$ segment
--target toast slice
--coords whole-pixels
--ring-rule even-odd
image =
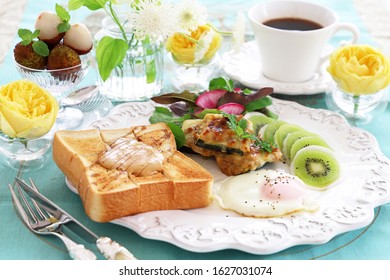
[[[96,129],[77,131],[56,131],[53,142],[53,158],[55,162],[78,192],[87,215],[93,220],[99,222],[105,222],[129,215],[151,211],[162,210],[188,209],[205,207],[209,205],[212,199],[213,176],[201,166],[193,160],[176,150],[176,144],[172,133],[167,125],[163,123],[121,129],[103,130]],[[127,161],[126,168],[121,168],[120,160],[115,160],[112,168],[100,160],[115,151],[115,143],[122,142],[133,143],[133,141],[152,148],[162,155],[162,168],[151,172],[146,175],[133,174],[127,168],[131,160]],[[134,155],[131,165],[140,164],[144,157]]]

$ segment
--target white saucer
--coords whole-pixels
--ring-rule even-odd
[[[322,67],[321,71],[314,76],[311,80],[299,83],[285,83],[269,79],[262,74],[259,55],[257,47],[256,41],[245,42],[244,44],[239,52],[235,52],[231,51],[224,54],[222,58],[222,67],[227,76],[249,88],[258,89],[265,87],[270,87],[274,88],[274,92],[277,93],[289,95],[309,95],[324,92],[330,84],[331,78],[326,71],[326,67]]]

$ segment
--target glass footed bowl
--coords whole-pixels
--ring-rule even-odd
[[[6,135],[0,131],[0,153],[3,155],[0,157],[0,161],[2,164],[15,170],[31,171],[41,169],[47,161],[49,157],[49,150],[51,146],[52,138],[52,133],[50,132],[42,137],[30,139],[22,138],[11,138]]]
[[[80,56],[81,63],[75,66],[67,68],[52,70],[42,69],[44,70],[29,68],[19,64],[15,60],[16,67],[23,78],[33,81],[43,88],[49,91],[57,100],[60,106],[60,110],[57,117],[57,123],[58,129],[70,129],[78,126],[83,119],[83,113],[78,109],[61,106],[61,100],[73,91],[74,87],[82,81],[88,73],[91,59],[91,51],[87,54]]]

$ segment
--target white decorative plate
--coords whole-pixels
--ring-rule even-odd
[[[190,251],[199,252],[208,252],[226,249],[236,249],[256,254],[271,254],[296,245],[305,244],[319,244],[326,243],[336,235],[366,226],[373,220],[375,207],[390,202],[390,160],[381,152],[376,140],[371,134],[363,130],[350,126],[341,115],[327,110],[308,108],[293,102],[274,99],[271,109],[283,120],[297,124],[310,131],[317,133],[327,141],[339,156],[344,170],[342,180],[327,190],[323,191],[309,190],[320,204],[320,209],[314,213],[302,212],[278,218],[256,218],[244,217],[220,208],[216,201],[208,207],[194,210],[162,211],[150,212],[118,219],[112,222],[129,228],[146,238],[166,241]],[[93,123],[92,126],[100,129],[125,127],[148,123],[148,119],[154,109],[153,102],[124,103],[114,108],[108,116]],[[214,175],[216,186],[225,176],[220,171],[213,159],[206,159],[195,156],[191,156]],[[267,167],[289,169],[287,165],[279,163]]]
[[[231,51],[224,54],[222,58],[222,67],[225,73],[232,79],[239,82],[245,86],[250,88],[257,89],[264,87],[273,87],[275,93],[278,93],[288,95],[309,95],[324,92],[330,84],[331,80],[330,76],[326,71],[325,67],[322,67],[320,72],[316,73],[314,77],[309,81],[298,83],[286,83],[273,80],[266,77],[262,74],[259,54],[255,40],[243,44],[239,52]],[[324,50],[327,52],[328,47]]]

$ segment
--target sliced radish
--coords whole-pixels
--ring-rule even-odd
[[[243,113],[245,109],[246,108],[242,105],[237,103],[227,103],[218,107],[218,110],[225,112],[225,113],[239,115]]]
[[[196,105],[202,108],[209,109],[216,108],[217,106],[218,101],[226,92],[226,90],[214,90],[210,91],[207,91],[201,94],[197,99],[195,103],[196,103]]]

